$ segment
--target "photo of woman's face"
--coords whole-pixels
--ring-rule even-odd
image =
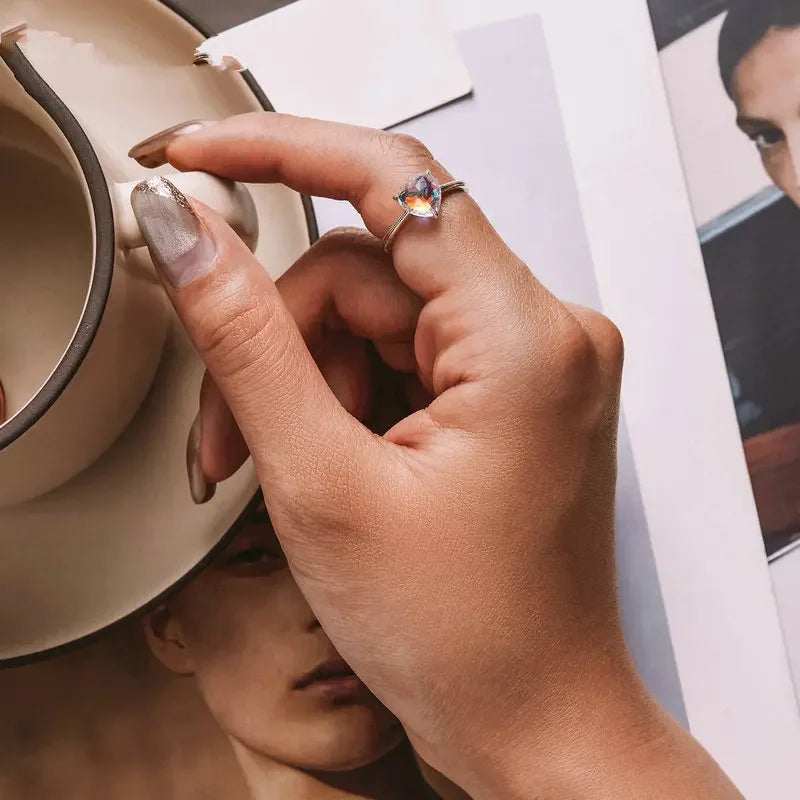
[[[193,675],[209,710],[227,735],[237,744],[274,761],[304,770],[345,771],[375,762],[403,741],[405,735],[396,719],[381,705],[341,659],[320,626],[293,579],[264,510],[229,543],[208,568],[147,619],[144,627],[152,650],[173,671]]]
[[[738,64],[733,76],[733,92],[737,108],[739,126],[756,144],[767,172],[775,184],[800,207],[800,27],[770,31]]]

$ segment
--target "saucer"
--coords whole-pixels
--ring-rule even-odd
[[[198,398],[204,367],[174,315],[155,382],[130,427],[100,459],[72,481],[33,501],[0,510],[0,665],[26,662],[97,634],[157,600],[196,570],[231,529],[257,492],[257,475],[249,462],[221,486],[208,505],[195,506],[189,492],[185,458],[187,435],[198,409]],[[154,174],[119,156],[137,141],[185,119],[216,119],[269,107],[266,99],[249,77],[198,68],[182,69],[208,33],[159,0],[90,0],[73,9],[57,0],[38,0],[11,6],[28,24],[104,48],[123,64],[144,60],[148,82],[161,75],[158,96],[151,85],[137,83],[135,73],[115,97],[80,108],[83,87],[76,87],[72,102],[86,130],[98,143],[101,156],[117,158],[109,169],[116,180],[131,181]],[[281,186],[252,186],[251,190],[262,228],[256,255],[274,278],[287,269],[317,235],[309,200]]]

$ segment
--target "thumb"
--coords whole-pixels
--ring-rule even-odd
[[[147,245],[168,293],[188,333],[235,418],[256,464],[268,506],[282,498],[292,503],[305,491],[318,497],[321,488],[335,483],[341,491],[343,476],[354,474],[353,451],[376,446],[368,432],[342,408],[325,382],[268,273],[221,218],[200,203],[188,200],[172,183],[160,177],[141,182],[132,193],[131,203]]]

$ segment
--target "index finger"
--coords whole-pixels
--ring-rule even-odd
[[[368,230],[381,239],[404,212],[393,196],[413,177],[429,170],[441,184],[454,178],[414,137],[329,122],[273,113],[256,113],[233,117],[176,139],[166,147],[166,157],[179,171],[200,170],[247,182],[280,182],[301,193],[349,201],[361,215]],[[440,219],[410,218],[395,240],[393,253],[398,274],[415,293],[427,300],[455,286],[463,287],[502,279],[502,269],[520,269],[475,202],[464,192],[453,192],[444,197]],[[477,247],[482,257],[476,259]]]

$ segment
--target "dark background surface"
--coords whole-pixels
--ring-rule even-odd
[[[660,49],[675,41],[724,11],[730,6],[730,0],[649,0],[649,5],[656,35],[657,44]]]
[[[179,4],[200,21],[204,23],[214,30],[220,32],[287,4],[293,0],[178,0]]]
[[[707,273],[749,468],[767,551],[771,555],[798,539],[800,517],[797,484],[800,473],[800,358],[800,276],[797,266],[800,261],[800,212],[788,198],[784,198],[706,244],[703,249]]]
[[[796,388],[800,385],[800,360],[797,356],[800,345],[800,276],[796,267],[800,261],[800,212],[789,199],[783,199],[703,246],[704,258],[722,343],[729,371],[739,385],[737,401],[742,437],[748,438],[783,426],[800,423],[800,399]]]

